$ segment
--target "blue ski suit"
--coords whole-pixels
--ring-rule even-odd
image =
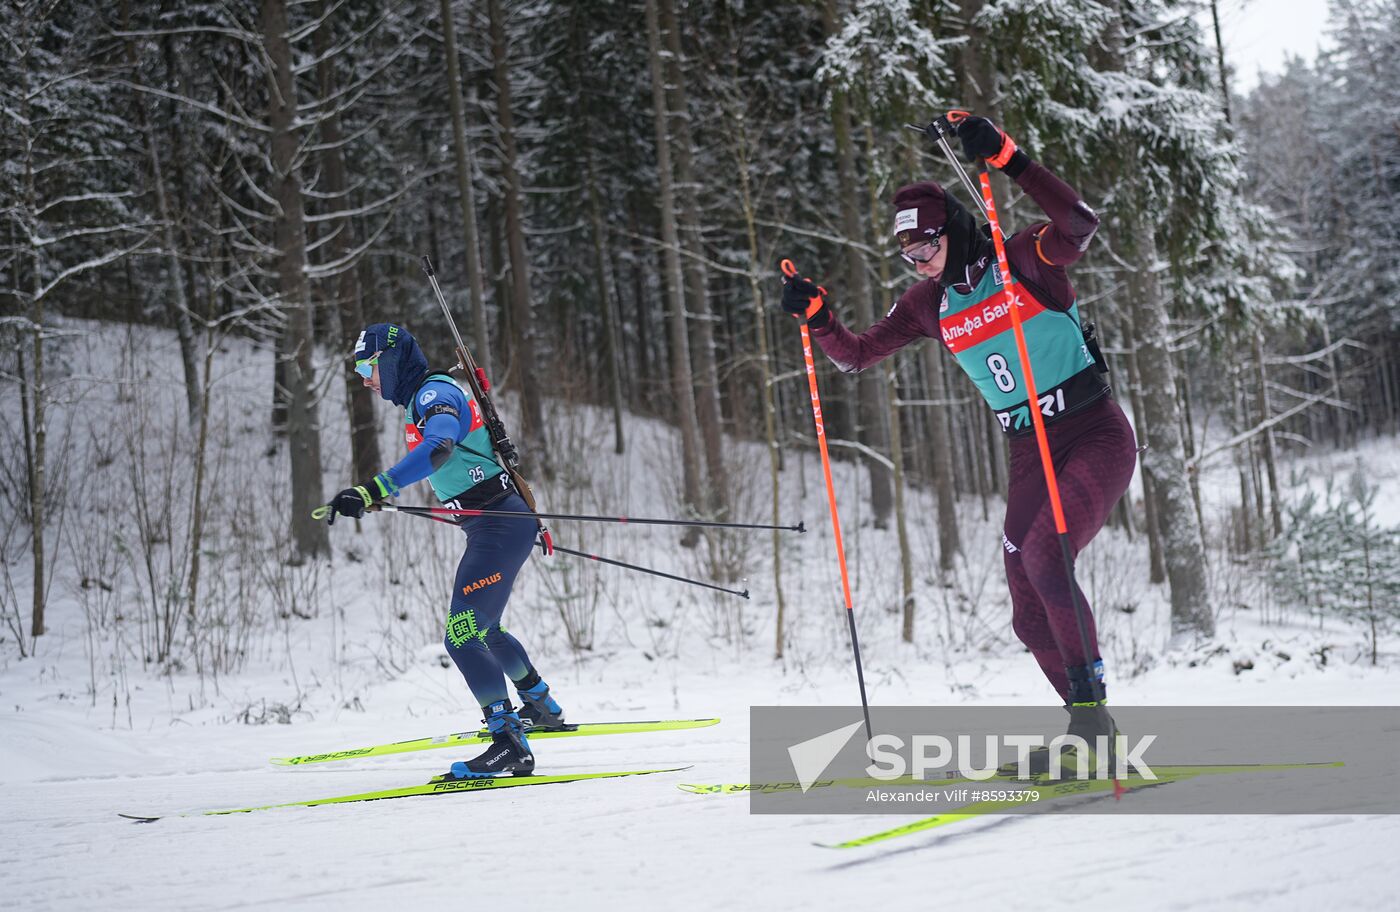
[[[467,517],[460,525],[468,540],[457,570],[446,623],[445,646],[482,708],[507,700],[506,676],[515,682],[530,680],[536,673],[523,645],[500,625],[516,576],[536,541],[537,522],[494,456],[490,438],[475,397],[446,374],[430,372],[425,356],[408,330],[394,324],[376,324],[367,328],[357,343],[356,357],[367,357],[378,351],[382,397],[406,410],[409,453],[393,467],[375,476],[373,483],[381,496],[394,496],[405,486],[427,479],[440,502],[453,509],[479,509],[522,514],[520,519],[498,516]]]

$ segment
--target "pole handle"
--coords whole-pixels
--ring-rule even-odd
[[[431,278],[435,277],[435,270],[428,255],[421,255],[421,266],[426,275]]]
[[[794,317],[802,320],[805,326],[806,320],[812,316],[824,303],[823,296],[827,293],[825,288],[818,286],[818,294],[808,298],[808,307],[805,315],[793,314]],[[786,278],[794,278],[798,276],[798,270],[791,259],[785,258],[780,261],[780,268]],[[811,282],[810,277],[806,281]]]
[[[937,117],[926,127],[909,124],[909,128],[918,130],[932,140],[942,151],[974,203],[987,221],[992,222],[986,204],[979,189],[972,181],[950,145],[950,139],[956,136],[956,126],[971,115],[966,111],[953,109]],[[979,160],[984,168],[986,162]]]

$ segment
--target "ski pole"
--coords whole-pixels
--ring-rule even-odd
[[[990,222],[987,206],[966,171],[958,161],[947,139],[947,135],[957,123],[969,116],[969,112],[957,110],[953,110],[937,119],[927,127],[906,123],[906,127],[934,139],[950,162],[966,190],[985,218]]]
[[[691,526],[739,529],[749,529],[806,532],[805,523],[801,522],[795,525],[777,525],[721,522],[696,520],[644,518],[624,516],[561,514],[537,512],[530,514],[522,514],[505,511],[390,505],[381,505],[381,510],[461,517],[488,516],[512,516],[529,515],[543,519],[583,521],[635,525]]]
[[[555,544],[553,551],[583,558],[684,583],[709,589],[749,599],[750,595],[747,589],[739,591],[641,566],[571,549]]]
[[[830,464],[809,329],[804,316],[799,324],[812,409],[823,469],[846,610],[861,701],[868,741],[873,740],[873,732],[859,646],[848,573]],[[783,274],[789,278],[797,277],[798,271],[791,259],[783,259],[780,264]],[[818,297],[812,303],[820,302]]]
[[[562,553],[664,578],[741,597],[746,599],[750,598],[748,590],[739,591],[641,566],[567,548],[551,543],[546,551],[543,543],[538,543],[547,554]],[[441,523],[458,526],[458,521],[438,514],[456,512],[429,508],[422,513],[418,510],[389,506],[380,506],[375,509],[404,513]],[[495,514],[522,518],[533,518],[533,514],[509,513]],[[324,506],[313,512],[313,517],[321,518],[315,514],[330,510],[328,506]]]
[[[1077,625],[1086,666],[1094,661],[1083,609],[1079,599],[1073,564],[1072,551],[1054,466],[1021,320],[1019,296],[1015,290],[985,160],[981,160],[979,171],[980,195],[979,202],[990,226],[1004,295],[1009,302],[1012,326],[1028,397],[1027,408],[1030,413],[1038,446],[1069,587],[1069,594]],[[968,116],[967,112],[951,111],[930,124],[929,135],[934,135],[950,162],[968,184],[967,176],[951,150],[946,138],[958,122]],[[1103,683],[1095,678],[1092,683],[1096,699],[1103,700]]]

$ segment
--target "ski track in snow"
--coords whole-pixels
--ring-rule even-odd
[[[248,760],[246,771],[149,776],[132,767],[105,778],[10,782],[3,791],[0,842],[15,849],[0,865],[6,908],[205,909],[273,908],[336,909],[521,900],[522,877],[564,894],[539,901],[545,908],[862,908],[991,903],[1065,909],[1089,890],[1095,904],[1127,909],[1394,908],[1393,846],[1400,840],[1400,816],[1077,816],[1062,814],[992,817],[859,849],[831,850],[812,845],[885,829],[907,819],[872,815],[792,817],[750,815],[743,795],[692,795],[675,788],[678,782],[743,781],[747,767],[747,746],[731,737],[746,726],[740,706],[719,727],[689,731],[536,743],[542,771],[583,771],[695,764],[684,772],[505,791],[134,823],[115,817],[118,811],[159,814],[295,800],[417,783],[442,770],[453,751],[304,768],[260,767],[260,747],[341,743],[327,726],[298,727],[255,739],[227,726],[192,733],[185,748]],[[1128,796],[1123,804],[1187,800],[1192,783],[1179,783],[1151,795]]]

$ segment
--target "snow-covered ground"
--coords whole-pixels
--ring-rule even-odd
[[[334,562],[296,570],[259,556],[283,521],[285,456],[264,455],[269,354],[236,342],[218,357],[210,535],[203,587],[218,620],[174,638],[201,644],[148,662],[169,571],[100,542],[141,533],[113,504],[132,501],[128,456],[141,446],[152,484],[188,511],[188,437],[182,435],[173,341],[167,333],[74,323],[66,354],[77,378],[123,374],[123,382],[72,383],[49,431],[76,463],[68,481],[86,509],[59,535],[47,633],[22,660],[11,633],[0,644],[0,855],[0,906],[7,908],[421,908],[431,903],[622,909],[931,907],[994,903],[1056,908],[1090,904],[1125,909],[1394,908],[1400,899],[1389,860],[1400,837],[1400,817],[1068,816],[988,818],[870,848],[836,851],[812,846],[885,829],[899,817],[751,817],[744,797],[686,794],[676,784],[746,781],[750,705],[857,702],[818,466],[791,453],[782,481],[786,522],[802,518],[812,532],[786,538],[782,579],[790,638],[784,659],[774,661],[771,544],[766,533],[731,541],[718,563],[743,562],[750,602],[605,568],[536,557],[522,574],[509,619],[575,721],[721,716],[721,725],[691,731],[535,742],[541,773],[691,766],[682,773],[485,793],[131,824],[116,813],[161,814],[287,801],[421,783],[460,756],[444,750],[303,768],[270,767],[266,758],[460,731],[476,725],[477,709],[440,647],[442,604],[460,544],[453,531],[397,514],[333,527]],[[1273,603],[1242,567],[1214,569],[1223,597],[1214,642],[1169,650],[1165,594],[1146,583],[1142,547],[1110,529],[1081,557],[1080,580],[1098,608],[1115,699],[1125,703],[1271,705],[1392,704],[1400,688],[1393,639],[1372,668],[1362,630]],[[931,498],[911,495],[919,609],[915,643],[901,643],[894,537],[862,515],[863,472],[842,463],[837,476],[871,702],[890,705],[1050,703],[1049,689],[1010,631],[1000,567],[997,509],[966,504],[967,555],[945,586],[935,579]],[[666,515],[676,472],[672,438],[661,424],[630,420],[626,456],[613,457],[608,415],[550,404],[559,479],[539,492],[550,510]],[[684,551],[671,530],[555,526],[562,544],[708,579],[706,550]],[[1315,479],[1361,459],[1382,491],[1376,505],[1383,523],[1400,523],[1400,461],[1393,439],[1299,463]],[[325,386],[326,493],[348,482],[339,377]],[[767,460],[760,446],[733,445],[744,504],[767,504]],[[26,608],[30,582],[21,539],[6,550],[7,612]],[[1224,470],[1204,485],[1208,514],[1224,511],[1231,478]],[[398,451],[385,411],[385,447]],[[135,442],[112,427],[144,429]]]

